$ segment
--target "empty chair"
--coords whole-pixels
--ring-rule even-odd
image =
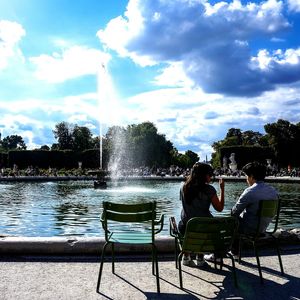
[[[111,245],[112,253],[112,273],[115,274],[115,260],[114,256],[115,244],[149,244],[152,248],[152,274],[156,275],[157,291],[160,292],[157,250],[155,243],[155,235],[161,231],[163,227],[163,221],[164,217],[162,214],[157,221],[156,214],[156,202],[152,202],[132,204],[123,204],[108,202],[103,202],[103,212],[101,216],[102,227],[103,227],[105,234],[105,243],[102,250],[101,260],[97,284],[97,291],[99,291],[103,267],[104,261],[105,251],[108,245]]]

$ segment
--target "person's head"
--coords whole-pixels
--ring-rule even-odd
[[[208,183],[213,175],[213,169],[209,164],[197,162],[197,163],[194,164],[191,171],[190,178],[193,183],[200,184],[200,185],[203,184]]]
[[[187,181],[185,182],[183,190],[184,190],[184,195],[187,203],[190,203],[195,195],[202,189],[200,188],[204,186],[211,181],[211,177],[213,176],[213,168],[209,165],[205,163],[202,163],[199,162],[195,163],[191,170],[191,172],[187,179]]]
[[[251,185],[255,182],[258,181],[262,181],[265,179],[266,173],[266,166],[258,162],[254,161],[245,165],[242,169],[242,171],[246,174],[249,185]]]

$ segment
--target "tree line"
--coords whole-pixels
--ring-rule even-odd
[[[185,168],[189,168],[201,158],[194,152],[188,149],[185,153],[180,153],[174,146],[171,141],[167,140],[164,134],[160,134],[154,124],[150,122],[142,122],[144,123],[128,125],[127,127],[115,126],[110,127],[102,138],[103,152],[103,164],[104,168],[108,167],[109,163],[115,163],[124,168],[147,167],[166,167],[173,165]],[[237,128],[230,128],[223,140],[215,141],[212,145],[213,150],[211,162],[215,168],[222,167],[222,158],[232,152],[238,152],[236,156],[238,165],[254,159],[260,159],[271,158],[273,162],[282,167],[290,165],[300,167],[300,122],[295,124],[280,118],[277,122],[269,123],[264,126],[265,134],[255,131],[249,130],[243,131]],[[66,122],[61,122],[55,125],[53,132],[56,142],[50,146],[44,145],[32,151],[40,150],[47,151],[71,151],[75,153],[84,153],[85,157],[89,153],[92,155],[99,154],[100,136],[94,136],[89,128],[84,126],[80,126]],[[26,150],[26,145],[22,137],[18,135],[10,135],[2,139],[0,134],[0,151],[1,157],[6,153],[17,150],[19,151]],[[93,160],[99,160],[99,156]]]
[[[110,163],[116,163],[123,168],[132,168],[144,166],[147,167],[167,167],[174,165],[184,168],[190,168],[193,164],[199,160],[199,156],[191,150],[187,150],[184,154],[180,153],[173,145],[171,141],[167,140],[164,134],[160,134],[154,124],[150,122],[142,122],[144,123],[128,125],[127,127],[115,126],[110,127],[102,138],[102,149],[103,167],[107,168]],[[72,153],[77,153],[84,152],[86,156],[87,150],[93,150],[97,149],[97,155],[99,155],[100,137],[94,136],[89,128],[66,122],[61,122],[55,125],[53,132],[56,142],[50,146],[44,145],[32,151],[40,150],[45,151],[72,151]],[[0,152],[5,153],[11,152],[14,150],[26,150],[26,145],[22,137],[17,135],[0,138]],[[95,156],[95,151],[88,152]],[[19,153],[14,153],[13,157]]]
[[[265,134],[251,130],[243,131],[237,128],[230,128],[227,133],[224,139],[217,141],[212,144],[214,151],[212,155],[212,163],[214,167],[222,167],[222,153],[232,151],[230,152],[240,151],[240,155],[247,156],[248,162],[257,158],[269,158],[280,167],[286,167],[289,165],[296,167],[300,167],[300,122],[294,124],[286,120],[280,119],[275,122],[264,125]]]

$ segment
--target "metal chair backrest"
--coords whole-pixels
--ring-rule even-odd
[[[220,253],[218,254],[226,253],[231,247],[237,228],[237,220],[233,217],[215,217],[211,218],[207,217],[197,217],[189,220],[187,224],[185,233],[184,238],[182,244],[182,251],[200,253]]]
[[[259,204],[259,208],[258,212],[259,220],[256,232],[257,235],[260,234],[260,227],[262,219],[263,218],[269,218],[273,220],[273,226],[274,226],[272,231],[268,231],[269,233],[273,233],[277,230],[279,218],[280,208],[280,201],[279,199],[275,199],[273,200],[260,200]]]
[[[105,230],[105,235],[106,241],[111,231],[111,230],[115,230],[116,223],[129,223],[128,227],[122,225],[122,231],[133,232],[138,228],[138,230],[142,230],[146,229],[152,231],[152,240],[154,241],[155,228],[156,212],[156,202],[151,202],[131,204],[122,204],[105,201],[103,203],[103,212],[101,218],[103,227]],[[111,220],[114,224],[114,226],[109,227]],[[140,225],[145,222],[145,227]]]

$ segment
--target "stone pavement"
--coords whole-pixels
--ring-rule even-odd
[[[103,275],[100,290],[101,294],[96,293],[96,284],[99,267],[99,258],[93,257],[44,257],[31,256],[0,257],[0,299],[6,300],[65,299],[157,299],[254,299],[289,299],[293,300],[300,299],[300,248],[296,246],[285,248],[282,257],[285,273],[284,277],[280,275],[278,260],[270,251],[262,252],[261,263],[265,280],[263,286],[260,282],[256,265],[255,257],[251,256],[244,257],[244,264],[236,264],[239,288],[235,289],[231,269],[231,261],[226,259],[223,270],[215,270],[212,263],[207,269],[200,269],[196,267],[183,267],[183,279],[184,291],[179,288],[178,270],[177,270],[172,256],[166,254],[160,255],[159,269],[161,289],[161,294],[156,294],[156,282],[151,270],[150,258],[143,256],[134,257],[128,256],[117,257],[116,268],[116,275],[112,275],[110,261],[104,265]]]

